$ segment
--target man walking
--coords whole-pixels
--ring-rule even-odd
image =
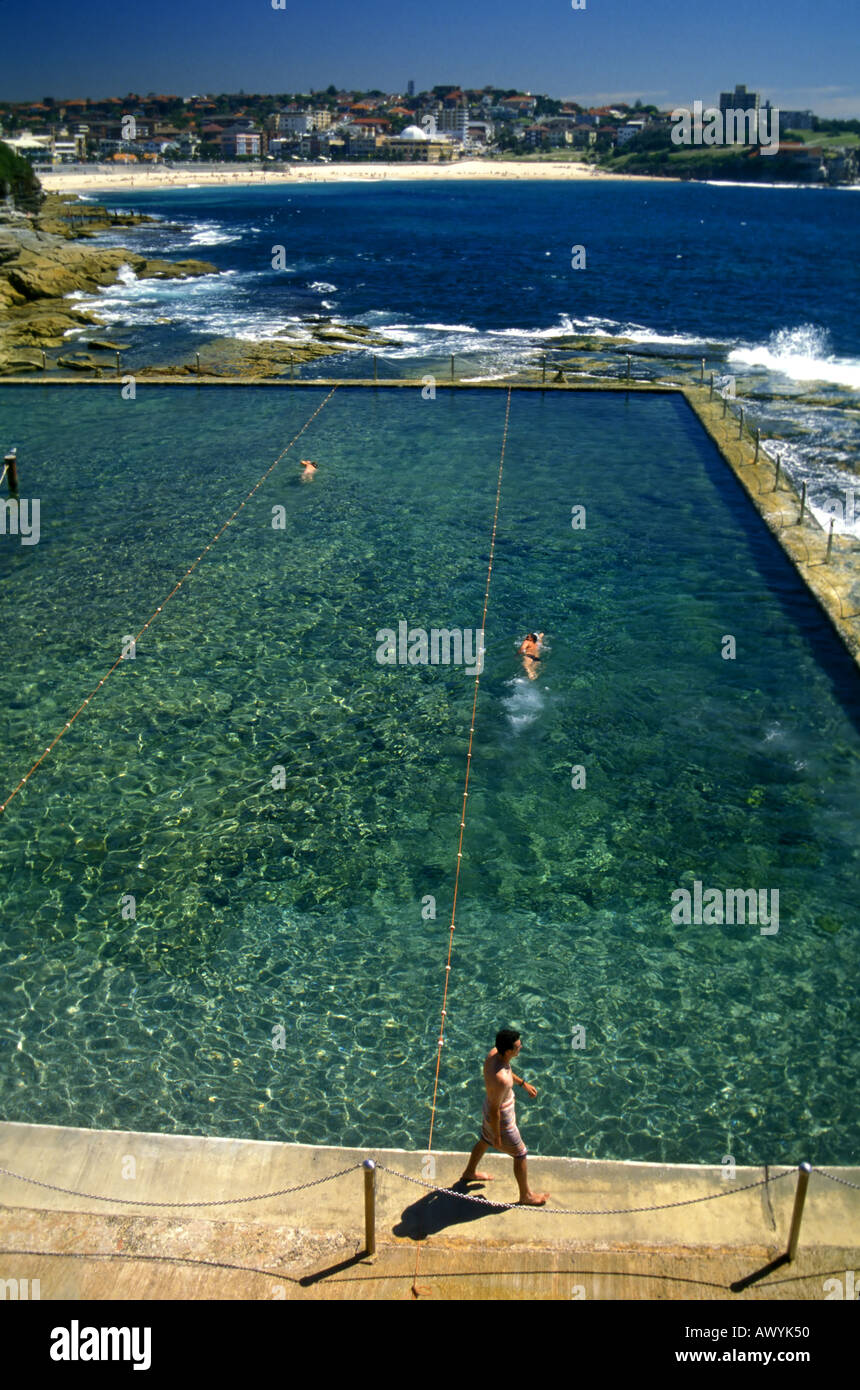
[[[528,1182],[526,1157],[528,1152],[517,1129],[513,1091],[514,1085],[521,1085],[532,1099],[537,1095],[536,1089],[511,1071],[511,1063],[521,1050],[520,1034],[510,1029],[502,1029],[497,1033],[494,1047],[486,1057],[483,1070],[486,1093],[483,1108],[483,1121],[480,1140],[473,1149],[460,1182],[493,1181],[493,1175],[477,1171],[477,1165],[490,1146],[511,1155],[514,1161],[514,1170],[519,1189],[519,1202],[524,1205],[544,1206],[550,1194],[531,1192]]]

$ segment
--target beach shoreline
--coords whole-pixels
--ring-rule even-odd
[[[425,164],[404,162],[324,165],[284,165],[267,168],[237,168],[233,166],[135,167],[112,168],[100,165],[85,173],[75,166],[38,175],[46,192],[65,193],[112,192],[116,190],[148,191],[163,188],[230,187],[378,181],[507,180],[653,181],[649,176],[612,173],[581,162],[464,160],[453,163]]]

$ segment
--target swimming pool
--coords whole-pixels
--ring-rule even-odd
[[[9,1120],[418,1148],[426,1144],[473,686],[464,665],[380,665],[380,629],[476,629],[480,624],[505,408],[503,391],[360,390],[341,387],[2,816],[0,1111]],[[519,1114],[533,1152],[685,1162],[852,1162],[858,1141],[853,983],[857,966],[858,681],[854,666],[681,397],[513,392],[486,634],[435,1146],[471,1148],[480,1104],[480,1063],[499,1025],[523,1030],[522,1070],[540,1092]],[[321,389],[140,389],[134,402],[102,389],[3,389],[4,438],[18,443],[22,495],[41,499],[40,543],[0,539],[2,799],[326,395]],[[779,929],[672,922],[673,891],[779,890]],[[538,681],[524,681],[515,645],[533,627],[546,631],[550,650]],[[297,483],[298,455],[321,460],[312,485]]]

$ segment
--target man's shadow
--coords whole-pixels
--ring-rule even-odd
[[[502,1212],[511,1204],[489,1205],[461,1199],[446,1192],[431,1192],[403,1210],[400,1221],[393,1229],[394,1235],[420,1241],[450,1226],[472,1221]],[[485,1188],[487,1184],[466,1183],[459,1180],[450,1186],[452,1191],[475,1196],[486,1196]]]

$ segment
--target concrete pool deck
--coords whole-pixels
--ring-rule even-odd
[[[843,1279],[860,1264],[860,1167],[829,1169],[842,1183],[812,1172],[796,1258],[735,1293],[730,1285],[761,1270],[786,1250],[797,1178],[783,1169],[738,1168],[734,1180],[724,1180],[720,1167],[534,1157],[530,1161],[532,1185],[550,1192],[552,1205],[599,1211],[709,1200],[622,1215],[567,1216],[515,1208],[495,1212],[401,1178],[422,1179],[423,1154],[401,1150],[363,1150],[249,1140],[91,1130],[5,1122],[0,1123],[0,1167],[56,1186],[120,1200],[111,1203],[33,1185],[0,1173],[0,1280],[39,1280],[41,1299],[191,1299],[412,1298],[418,1240],[420,1297],[451,1298],[823,1299],[825,1279]],[[377,1178],[375,1260],[364,1259],[364,1160],[370,1156],[381,1166]],[[507,1202],[516,1197],[510,1160],[488,1154],[487,1165],[497,1181],[471,1190]],[[139,1203],[197,1203],[278,1191],[317,1182],[300,1192],[224,1206],[146,1208]],[[455,1184],[465,1164],[465,1154],[435,1154],[437,1186]]]

